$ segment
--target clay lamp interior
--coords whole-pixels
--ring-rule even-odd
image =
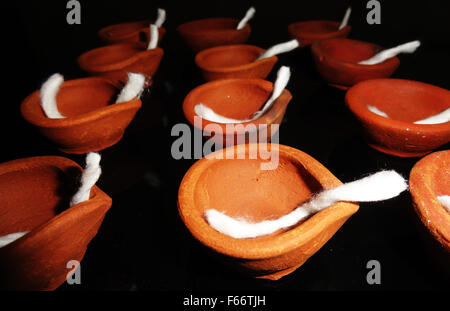
[[[212,81],[193,89],[186,97],[183,103],[184,114],[188,121],[197,129],[203,131],[203,136],[210,137],[217,143],[223,145],[247,141],[250,134],[257,135],[258,141],[268,141],[274,133],[271,125],[280,125],[288,104],[292,97],[289,91],[285,89],[290,77],[290,71],[288,67],[281,67],[275,84],[261,79],[231,79]],[[231,130],[227,128],[229,124],[241,124],[242,126]],[[247,128],[250,124],[255,126]],[[209,129],[214,127],[214,132]]]
[[[121,86],[126,83],[128,76],[128,72],[136,72],[144,74],[147,77],[146,88],[151,84],[150,78],[156,73],[164,53],[162,49],[157,46],[159,36],[157,25],[150,25],[151,38],[146,48],[140,43],[120,43],[97,48],[89,51],[79,56],[77,60],[79,67],[86,72],[91,75],[104,77],[116,85]]]
[[[252,45],[228,45],[210,48],[202,51],[197,54],[195,58],[196,65],[201,69],[203,77],[208,81],[221,79],[234,78],[255,78],[264,79],[268,76],[278,59],[276,55],[290,51],[300,46],[296,39],[275,45],[266,50]]]
[[[353,85],[357,83],[365,80],[390,77],[401,63],[396,55],[400,53],[413,53],[420,45],[420,41],[414,41],[406,43],[390,49],[385,50],[381,47],[375,44],[356,40],[346,39],[329,39],[314,42],[311,47],[314,60],[318,71],[324,80],[330,85],[339,89],[346,90]]]
[[[243,272],[254,277],[276,280],[292,272],[299,267],[328,241],[350,216],[358,210],[358,205],[347,201],[374,201],[387,199],[396,196],[407,188],[405,180],[394,171],[384,171],[344,185],[316,160],[304,153],[291,147],[266,143],[234,146],[213,153],[195,163],[185,175],[179,188],[178,203],[180,216],[193,236],[222,260],[232,265]],[[275,160],[275,165],[269,163]]]
[[[351,13],[351,8],[349,7],[346,12],[343,19],[339,24],[339,22],[323,20],[317,20],[293,23],[288,26],[288,31],[291,36],[292,37],[297,39],[302,47],[310,45],[314,41],[333,38],[344,38],[348,36],[351,30],[351,26],[348,25],[348,21]]]
[[[432,85],[414,81],[399,79],[377,79],[362,82],[354,86],[347,91],[345,100],[348,107],[361,125],[369,145],[376,150],[392,155],[403,157],[415,157],[422,156],[443,145],[450,142],[450,91]]]
[[[88,78],[72,80],[64,82],[63,76],[54,73],[43,85],[41,89],[28,96],[21,105],[22,116],[33,125],[47,138],[55,143],[62,152],[80,154],[104,149],[115,144],[122,138],[125,130],[141,106],[139,96],[142,91],[145,80],[144,76],[139,74],[130,74],[129,82],[120,92],[119,96],[116,95],[119,91],[110,81],[99,78]]]
[[[94,184],[100,175],[99,168],[100,155],[90,153],[86,158],[87,165],[85,170],[71,160],[61,157],[49,156],[26,158],[0,164],[0,270],[1,274],[0,287],[9,290],[54,290],[64,282],[70,270],[67,265],[71,260],[81,261],[91,240],[97,233],[105,215],[111,206],[112,200]],[[77,185],[80,178],[81,186]]]
[[[433,153],[423,158],[415,164],[410,174],[409,185],[415,211],[423,224],[431,235],[446,252],[447,256],[450,256],[450,160],[450,150],[446,150]]]
[[[211,47],[225,45],[240,44],[246,42],[251,34],[251,29],[247,22],[253,17],[255,10],[252,6],[246,13],[243,19],[239,21],[231,18],[210,18],[188,22],[177,27],[177,30],[183,40],[192,51],[196,53],[200,51]]]
[[[146,46],[150,40],[151,36],[149,29],[149,25],[154,24],[158,27],[158,35],[159,41],[165,35],[166,29],[161,25],[165,22],[166,14],[165,10],[161,9],[158,9],[158,14],[157,18],[154,22],[147,20],[132,22],[118,24],[105,27],[101,29],[98,33],[101,40],[108,44],[125,43],[140,43]]]

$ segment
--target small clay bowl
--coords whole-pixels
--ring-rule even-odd
[[[450,91],[432,85],[414,81],[399,79],[375,79],[359,83],[348,90],[346,94],[345,100],[348,107],[360,123],[370,146],[379,151],[392,155],[403,157],[420,157],[445,144],[450,141],[450,122],[438,124],[414,124],[413,122],[418,121],[439,113],[450,107]],[[378,115],[368,110],[368,106],[373,106],[387,114],[389,118]]]
[[[67,81],[63,83],[56,98],[59,111],[67,118],[59,119],[51,119],[46,117],[41,107],[40,90],[36,91],[27,97],[21,104],[21,112],[23,117],[34,126],[47,138],[55,143],[61,151],[68,153],[79,154],[102,150],[117,143],[123,136],[125,130],[141,106],[141,100],[137,98],[127,102],[113,104],[119,91],[112,83],[105,79],[92,77]]]
[[[390,77],[400,64],[398,57],[393,57],[388,59],[381,63],[373,65],[363,65],[357,63],[371,57],[384,49],[380,46],[366,42],[348,39],[337,38],[318,41],[314,42],[311,47],[313,56],[317,70],[325,81],[332,86],[344,90],[357,83],[365,80]]]
[[[359,206],[353,203],[341,202],[333,205],[319,212],[302,222],[287,229],[277,231],[272,234],[255,238],[243,239],[232,238],[217,231],[209,225],[204,216],[206,209],[215,209],[235,218],[248,217],[254,221],[278,218],[288,213],[307,200],[315,193],[322,190],[336,187],[343,184],[317,161],[303,152],[287,146],[279,145],[279,164],[275,170],[261,170],[260,165],[264,162],[259,155],[251,159],[249,155],[259,153],[253,148],[261,148],[261,144],[246,144],[227,148],[198,161],[188,170],[181,183],[178,195],[178,203],[179,213],[186,226],[193,236],[222,260],[244,273],[254,277],[276,280],[292,272],[298,268],[327,242],[351,215],[357,211]],[[233,160],[225,157],[234,152]]]
[[[242,29],[238,30],[236,28],[239,22],[238,20],[230,18],[209,18],[207,19],[197,20],[183,24],[177,27],[177,30],[181,37],[192,51],[196,53],[200,51],[211,47],[225,45],[238,44],[245,43],[249,37],[251,32],[251,28],[248,23]]]
[[[195,58],[196,65],[201,69],[203,77],[208,81],[221,79],[234,78],[255,78],[264,79],[268,76],[276,62],[278,61],[278,57],[274,56],[255,61],[265,50],[256,46],[250,45],[227,45],[207,49],[198,53]]]
[[[300,42],[300,46],[303,47],[310,45],[314,41],[333,38],[344,38],[348,36],[351,30],[351,26],[347,25],[339,31],[340,22],[331,21],[323,20],[315,20],[311,21],[298,22],[293,23],[288,26],[288,31],[291,37],[295,38]]]
[[[0,164],[0,236],[18,232],[31,231],[22,237],[0,249],[0,288],[14,290],[54,290],[65,282],[67,274],[71,271],[67,267],[67,263],[72,260],[81,261],[89,243],[97,233],[105,215],[111,206],[112,202],[111,198],[95,186],[91,190],[91,196],[89,200],[70,207],[70,199],[78,187],[78,179],[83,169],[71,160],[61,157],[46,156],[21,159]]]
[[[104,77],[112,82],[117,86],[126,84],[129,72],[141,73],[148,77],[152,77],[157,70],[164,54],[163,50],[157,46],[155,49],[147,50],[145,45],[140,43],[121,43],[110,45],[94,49],[87,52],[78,57],[78,64],[81,69],[91,75]],[[150,86],[147,83],[146,87]]]
[[[142,21],[130,22],[112,25],[102,28],[98,33],[98,35],[102,41],[108,44],[122,43],[126,42],[133,43],[143,43],[148,44],[150,37],[150,24],[153,22],[149,20],[144,20]],[[167,30],[163,27],[158,27],[159,37],[158,42],[163,37]]]
[[[185,98],[183,104],[183,111],[185,116],[189,123],[195,127],[194,117],[199,116],[195,113],[194,108],[197,104],[202,103],[210,108],[220,115],[229,118],[240,120],[248,119],[263,106],[270,96],[273,90],[273,83],[262,79],[225,79],[205,83],[192,90]],[[270,125],[275,124],[280,124],[284,116],[288,104],[292,97],[291,93],[285,89],[281,95],[275,101],[270,109],[258,119],[249,122],[239,123],[243,127],[235,127],[235,131],[227,132],[227,124],[218,123],[203,119],[201,126],[197,129],[202,131],[205,138],[210,138],[224,146],[231,141],[235,143],[242,142],[249,142],[249,135],[258,135],[260,142],[269,141],[273,134]],[[204,128],[211,124],[217,127],[217,132],[213,133]]]
[[[450,195],[450,150],[446,150],[433,153],[423,158],[415,164],[410,174],[409,183],[414,208],[416,213],[428,232],[439,244],[445,251],[447,259],[447,264],[450,257],[450,214],[436,197],[444,195]]]

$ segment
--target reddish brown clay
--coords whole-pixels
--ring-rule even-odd
[[[104,149],[117,143],[122,137],[126,128],[133,119],[136,113],[141,108],[141,100],[137,98],[127,102],[113,104],[119,91],[110,81],[100,78],[83,78],[64,82],[61,87],[57,96],[58,110],[67,118],[59,119],[48,119],[41,108],[40,91],[35,91],[24,100],[21,106],[22,117],[39,129],[42,134],[57,145],[62,152],[80,154]]]
[[[447,256],[447,264],[450,257],[450,215],[438,200],[437,196],[450,195],[450,150],[446,150],[430,154],[417,162],[411,171],[409,182],[411,194],[415,211],[431,236],[444,248]]]
[[[321,20],[315,20],[311,21],[299,22],[293,23],[288,26],[288,31],[291,36],[299,41],[301,47],[308,46],[313,42],[319,40],[334,38],[344,38],[348,36],[351,30],[351,26],[347,25],[339,31],[340,22]]]
[[[158,47],[147,51],[145,45],[138,43],[121,43],[93,49],[83,54],[78,58],[78,64],[81,69],[92,75],[104,77],[109,80],[117,86],[124,85],[127,81],[129,72],[141,73],[148,77],[152,77],[157,70],[164,53],[162,49]],[[146,87],[150,86],[147,83]]]
[[[77,182],[82,169],[74,161],[61,157],[46,156],[22,159],[0,164],[0,236],[18,232],[30,231],[29,233],[0,249],[0,287],[5,289],[24,290],[54,290],[64,282],[69,271],[67,263],[72,260],[81,261],[92,238],[96,235],[105,215],[112,203],[112,199],[94,185],[91,191],[91,198],[87,201],[80,203],[69,208],[71,197],[78,187]]]
[[[345,98],[347,106],[356,117],[363,129],[370,146],[384,153],[402,157],[411,157],[422,156],[443,145],[450,141],[450,123],[432,124],[414,124],[413,122],[424,119],[441,112],[450,107],[450,91],[431,85],[414,81],[398,79],[376,79],[362,82],[349,89]],[[373,106],[387,114],[389,118],[378,115],[368,110],[368,106]]]
[[[388,59],[381,63],[373,65],[366,65],[358,64],[359,61],[365,60],[375,55],[383,49],[381,46],[366,42],[348,39],[328,39],[314,42],[311,47],[313,56],[317,69],[324,80],[329,84],[334,87],[345,90],[357,83],[365,80],[390,77],[400,64],[398,57],[393,57]]]
[[[245,43],[249,37],[251,32],[251,28],[248,23],[242,29],[238,30],[236,28],[239,22],[238,20],[229,18],[209,18],[207,19],[197,20],[183,24],[177,27],[177,31],[185,42],[190,48],[190,49],[196,53],[207,48],[224,45],[238,44]]]
[[[197,115],[194,110],[195,105],[202,103],[210,108],[220,115],[229,118],[240,120],[248,119],[263,106],[270,96],[273,89],[273,83],[260,79],[227,79],[209,82],[199,86],[192,90],[186,97],[183,103],[183,111],[185,116],[190,123],[195,126],[194,119]],[[253,121],[240,123],[241,127],[234,127],[233,131],[227,130],[227,124],[217,123],[203,119],[201,126],[197,128],[203,131],[204,137],[209,137],[223,146],[240,143],[249,142],[249,135],[258,135],[258,141],[270,141],[271,136],[275,133],[271,133],[271,125],[276,124],[280,124],[284,116],[288,104],[292,97],[291,93],[285,89],[268,111],[259,118]],[[210,132],[204,129],[210,125],[217,127],[217,132]]]
[[[151,20],[144,20],[142,21],[131,22],[112,25],[102,28],[98,33],[101,40],[108,44],[122,43],[126,42],[133,43],[138,43],[140,42],[146,44],[147,46],[150,38],[150,28]],[[159,37],[158,42],[163,37],[167,30],[163,27],[158,27]]]
[[[231,78],[256,78],[265,79],[271,71],[273,67],[278,60],[277,56],[274,56],[255,61],[264,51],[264,49],[251,45],[227,45],[207,49],[200,52],[196,55],[195,60],[196,64],[202,71],[202,75],[207,81]]]
[[[306,220],[288,229],[278,231],[272,234],[256,238],[236,239],[218,232],[207,223],[203,213],[208,209],[215,209],[232,217],[249,217],[254,221],[278,218],[290,212],[318,191],[339,186],[341,182],[316,160],[303,152],[287,146],[279,145],[279,166],[274,170],[260,170],[261,163],[270,160],[262,160],[259,156],[250,160],[251,153],[256,154],[255,148],[264,148],[261,144],[233,146],[217,152],[210,157],[199,160],[188,170],[181,183],[178,196],[179,215],[193,236],[222,260],[239,270],[253,277],[276,280],[296,270],[328,241],[350,216],[358,210],[358,204],[341,202],[324,209]],[[234,159],[226,158],[234,152]]]

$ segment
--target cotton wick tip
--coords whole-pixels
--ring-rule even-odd
[[[128,81],[121,91],[116,101],[116,103],[126,102],[131,100],[135,98],[139,98],[143,90],[145,82],[145,76],[142,74],[132,73],[128,73]]]
[[[56,119],[65,118],[59,111],[57,105],[56,96],[59,91],[60,87],[64,81],[64,79],[62,75],[58,73],[55,73],[46,80],[43,84],[40,90],[41,106],[47,118]]]
[[[351,12],[352,11],[351,7],[348,7],[341,23],[338,29],[340,30],[347,26]]]
[[[263,52],[256,60],[259,60],[277,55],[283,53],[288,52],[300,46],[300,42],[296,39],[294,39],[289,41],[275,45]]]
[[[194,111],[197,115],[203,119],[213,122],[224,124],[231,124],[242,123],[251,121],[251,119],[243,120],[239,120],[225,117],[216,113],[216,112],[209,107],[203,104],[204,103],[200,103],[194,106]]]
[[[446,195],[442,196],[438,196],[438,199],[440,203],[444,206],[448,213],[449,212],[450,214],[450,197],[449,195]]]
[[[420,41],[416,40],[398,46],[396,47],[381,51],[372,57],[366,60],[361,61],[357,64],[368,65],[372,65],[380,63],[401,53],[411,53],[415,52],[417,48],[421,45]]]
[[[373,113],[386,118],[389,118],[389,116],[384,112],[378,109],[377,107],[368,105],[367,107],[369,111],[371,111]]]
[[[264,105],[263,108],[254,114],[252,120],[257,119],[270,109],[275,100],[280,96],[287,85],[289,81],[291,73],[290,68],[286,66],[282,66],[277,73],[277,78],[275,82],[274,81],[274,86],[271,97],[270,97]]]
[[[28,233],[30,231],[26,231],[24,232],[19,232],[13,233],[6,235],[0,237],[0,248],[1,248],[9,244],[10,244]]]
[[[164,9],[158,8],[157,11],[157,18],[154,24],[158,27],[158,28],[162,26],[166,19],[166,11]]]
[[[447,109],[440,113],[429,117],[425,119],[414,122],[416,124],[438,124],[445,123],[450,121],[450,108],[447,108]]]
[[[90,196],[91,188],[95,185],[99,178],[101,174],[101,170],[100,163],[101,158],[100,154],[95,152],[87,153],[86,160],[86,165],[81,177],[81,183],[80,187],[77,192],[73,197],[71,201],[71,206],[78,204],[85,201],[89,200]]]
[[[243,219],[233,218],[213,209],[207,210],[204,215],[210,226],[216,230],[226,235],[236,238],[252,238],[273,233],[281,229],[288,228],[296,224],[307,217],[336,203],[344,201],[349,202],[367,202],[385,200],[397,196],[402,192],[408,188],[407,183],[403,177],[394,171],[382,171],[356,181],[345,184],[333,189],[322,191],[310,200],[299,206],[291,212],[276,219],[257,222],[249,222]]]
[[[238,24],[236,29],[239,30],[243,29],[247,23],[254,15],[256,11],[254,7],[250,7],[247,11],[244,17]]]
[[[159,35],[158,27],[154,24],[151,24],[150,27],[150,38],[147,50],[151,50],[156,48],[158,43]]]

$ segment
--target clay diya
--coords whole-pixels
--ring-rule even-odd
[[[63,83],[57,95],[58,109],[67,118],[57,119],[51,119],[47,117],[41,107],[40,90],[34,92],[25,99],[21,105],[22,116],[39,130],[43,135],[56,144],[61,151],[68,153],[81,154],[89,152],[102,150],[115,144],[123,137],[125,130],[141,106],[141,100],[137,98],[121,103],[113,103],[119,91],[117,87],[109,81],[102,78],[93,77],[67,81]]]
[[[301,46],[307,46],[316,41],[325,39],[336,38],[344,38],[348,36],[351,30],[351,26],[348,25],[341,29],[339,29],[340,23],[335,21],[319,20],[314,20],[312,21],[298,22],[290,24],[288,27],[288,31],[291,37],[296,38],[300,42]]]
[[[190,49],[196,53],[200,51],[211,47],[225,45],[240,44],[247,41],[251,32],[251,27],[247,24],[241,29],[236,29],[239,22],[238,20],[230,18],[210,18],[206,19],[198,20],[183,24],[177,27],[177,30],[184,42],[188,45]]]
[[[288,26],[288,31],[291,37],[295,38],[299,41],[301,46],[309,46],[312,42],[325,39],[336,38],[344,38],[348,36],[351,30],[351,26],[348,25],[348,20],[351,12],[351,8],[348,8],[342,22],[331,21],[325,20],[316,20],[300,22],[293,23]]]
[[[183,104],[183,111],[185,116],[189,123],[199,130],[203,131],[203,136],[211,139],[215,142],[223,146],[240,142],[249,142],[249,137],[257,137],[259,141],[269,141],[273,134],[271,125],[279,125],[283,118],[288,104],[293,96],[288,90],[284,89],[279,97],[274,101],[272,105],[263,115],[256,119],[251,121],[244,121],[240,123],[241,127],[235,127],[231,131],[227,124],[211,121],[203,118],[199,124],[195,121],[196,117],[200,118],[195,109],[196,105],[202,103],[218,114],[224,117],[240,120],[245,120],[261,109],[270,97],[275,85],[271,82],[260,79],[225,79],[206,83],[195,88],[185,98]],[[214,132],[208,130],[208,128],[214,128]]]
[[[416,163],[411,171],[409,180],[410,190],[415,211],[422,223],[430,234],[445,251],[447,258],[446,265],[450,254],[450,213],[437,198],[450,195],[450,150],[446,150],[433,153],[425,157]]]
[[[148,77],[152,77],[157,70],[165,51],[158,47],[151,49],[146,49],[145,44],[139,43],[120,43],[97,48],[89,51],[79,56],[77,60],[79,67],[90,75],[99,76],[108,79],[117,86],[125,84],[127,80],[127,76],[128,72],[134,72],[141,73]],[[149,80],[146,86],[148,87],[151,82]]]
[[[330,85],[337,88],[345,90],[357,83],[365,80],[390,77],[395,71],[401,62],[397,56],[392,57],[380,63],[372,65],[359,64],[359,62],[369,59],[384,49],[376,44],[355,40],[339,39],[329,39],[314,42],[311,47],[314,60],[318,71],[324,80]]]
[[[145,46],[147,45],[150,40],[150,35],[149,26],[153,22],[149,20],[144,20],[142,21],[130,22],[118,24],[113,25],[102,28],[98,33],[101,40],[108,44],[125,43],[140,43]],[[166,28],[162,27],[158,27],[159,35],[158,41],[159,39],[160,41],[166,32]]]
[[[249,217],[254,221],[259,221],[277,218],[290,212],[299,204],[308,200],[315,193],[323,189],[330,189],[343,184],[317,161],[303,152],[287,146],[278,145],[278,166],[272,170],[261,170],[261,164],[271,160],[263,159],[257,149],[264,148],[271,150],[276,145],[256,144],[247,144],[226,148],[198,161],[188,170],[181,183],[178,196],[179,213],[187,228],[194,237],[221,260],[231,265],[240,271],[253,277],[276,280],[296,270],[329,240],[351,215],[358,211],[358,204],[346,202],[339,202],[315,214],[309,218],[289,228],[277,231],[269,235],[246,239],[238,239],[221,233],[210,226],[204,216],[206,210],[214,208],[234,218]],[[257,157],[250,157],[253,152]]]
[[[112,203],[111,198],[95,186],[91,190],[90,199],[70,207],[70,199],[76,190],[78,179],[82,171],[81,167],[73,161],[62,157],[46,156],[22,159],[0,164],[0,236],[18,232],[29,232],[6,246],[0,248],[0,287],[5,289],[22,290],[54,290],[65,282],[67,275],[70,271],[67,266],[68,262],[72,260],[81,261],[89,243],[97,233],[105,215]]]
[[[290,41],[278,44],[266,50],[260,48],[252,45],[229,45],[210,48],[202,51],[197,54],[195,58],[196,65],[202,70],[202,74],[206,81],[231,78],[256,78],[265,79],[268,75],[277,61],[278,61],[277,54],[288,52],[300,46],[297,40]]]
[[[195,58],[196,65],[201,69],[203,77],[208,81],[221,79],[234,78],[256,78],[265,79],[271,71],[273,67],[278,60],[278,56],[274,56],[256,60],[264,51],[264,49],[251,45],[226,45],[217,47],[206,49],[198,53]]]
[[[431,85],[414,81],[398,79],[376,79],[362,82],[357,84],[348,90],[345,99],[347,106],[355,116],[361,125],[370,146],[379,151],[392,155],[403,157],[418,157],[426,154],[450,141],[450,122],[435,124],[419,124],[413,123],[440,113],[450,108],[450,91]],[[370,110],[371,106],[386,114],[385,117]]]

